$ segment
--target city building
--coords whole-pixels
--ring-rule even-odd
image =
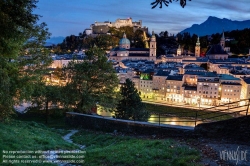
[[[200,57],[200,44],[199,37],[198,37],[195,48],[195,55],[196,57]]]
[[[229,51],[228,50],[228,48],[225,49],[225,39],[224,32],[223,32],[220,42],[220,44],[217,44],[209,46],[208,50],[206,54],[206,55],[208,58],[209,59],[221,59],[223,60],[228,59],[228,54],[225,50]],[[229,50],[230,52],[230,47]]]
[[[183,75],[169,75],[166,80],[166,101],[169,102],[183,102]]]
[[[179,56],[181,56],[182,52],[180,45],[179,44],[176,55]]]
[[[221,103],[228,103],[232,102],[239,101],[241,96],[241,92],[242,86],[241,81],[240,79],[235,77],[231,75],[223,74],[222,74],[218,77],[220,77],[220,87],[219,91],[220,95]]]
[[[119,42],[119,46],[115,48],[113,48],[110,52],[109,60],[114,60],[112,61],[120,62],[124,60],[143,60],[156,61],[156,39],[154,33],[152,35],[150,42],[150,48],[131,48],[130,45],[130,41],[131,40],[127,39],[125,32],[123,36],[123,37]]]

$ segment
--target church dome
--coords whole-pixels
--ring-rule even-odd
[[[126,37],[126,35],[125,32],[122,39],[120,39],[119,44],[120,45],[130,44],[130,42]]]

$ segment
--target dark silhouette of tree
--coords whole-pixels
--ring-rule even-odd
[[[115,112],[115,116],[118,118],[124,119],[128,119],[140,121],[144,121],[148,119],[150,115],[149,115],[148,111],[145,110],[145,107],[141,100],[141,99],[137,90],[134,85],[134,84],[130,79],[126,79],[126,82],[121,86],[120,91],[122,98],[119,102],[117,106],[117,110]]]
[[[168,6],[170,2],[171,4],[173,1],[178,2],[179,0],[155,0],[155,1],[151,3],[152,7],[153,10],[156,6],[160,5],[159,9],[160,8],[162,8],[162,4],[165,4],[163,5]],[[186,2],[187,0],[180,0],[180,1],[180,6],[184,8],[186,6]],[[190,1],[192,0],[189,0]]]

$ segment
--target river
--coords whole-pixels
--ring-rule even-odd
[[[194,127],[195,125],[195,124],[194,120],[190,119],[177,117],[170,116],[168,117],[160,117],[160,120],[161,124],[177,125],[180,126],[189,126]],[[158,115],[151,115],[149,119],[148,118],[148,122],[153,123],[159,124],[159,119]],[[111,117],[115,115],[109,112],[104,111],[100,111],[98,110],[97,114],[103,116],[107,117]],[[193,122],[190,122],[191,121]]]

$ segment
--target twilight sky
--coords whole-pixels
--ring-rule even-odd
[[[184,29],[189,27],[193,24],[199,24],[205,21],[210,16],[214,16],[220,18],[228,18],[228,19],[241,21],[250,19],[250,0],[197,0],[187,1],[187,6],[183,9],[179,4],[179,2],[173,2],[167,7],[151,9],[150,3],[155,0],[40,0],[37,5],[39,7],[33,12],[42,16],[41,21],[47,23],[49,30],[52,34],[52,37],[59,36],[78,35],[78,33],[83,31],[96,21],[100,22],[107,21],[113,22],[118,18],[122,18],[122,19],[130,17],[135,21],[142,20],[143,26],[147,26],[151,32],[153,30],[157,33],[167,30],[170,33],[176,34]]]

